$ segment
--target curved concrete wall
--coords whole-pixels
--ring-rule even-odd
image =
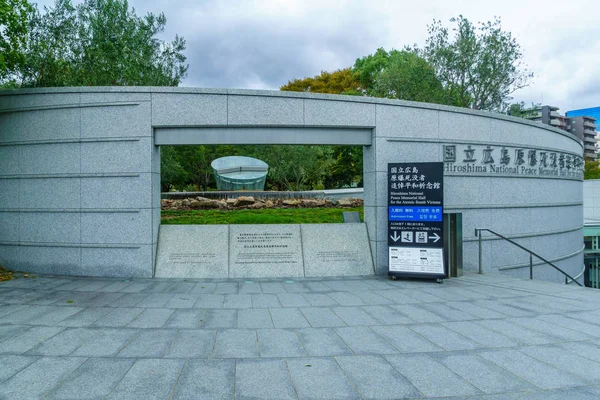
[[[160,219],[160,148],[155,143],[210,143],[221,139],[231,143],[360,143],[364,146],[365,216],[378,273],[387,272],[387,162],[445,161],[445,212],[463,212],[464,266],[466,270],[477,270],[477,243],[473,232],[476,227],[496,230],[551,260],[572,274],[578,273],[583,262],[583,205],[582,178],[578,164],[583,152],[581,142],[573,136],[550,127],[494,114],[428,104],[356,97],[283,92],[173,88],[64,88],[0,92],[0,263],[16,269],[47,273],[104,276],[152,276]],[[486,238],[483,245],[485,271],[499,270],[517,276],[528,276],[528,255],[498,240]],[[542,153],[553,154],[565,165],[554,170],[560,175],[539,175]],[[546,265],[535,268],[535,278],[556,280],[563,279]]]

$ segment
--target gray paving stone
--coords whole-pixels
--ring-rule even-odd
[[[348,347],[340,337],[330,328],[305,328],[301,329],[298,329],[297,332],[302,343],[309,356],[314,356],[318,357],[325,356],[350,355],[353,354],[352,350]]]
[[[343,328],[336,328],[335,331],[348,346],[352,349],[355,354],[391,354],[396,353],[399,351],[368,327],[347,327]]]
[[[138,293],[143,291],[149,287],[151,286],[151,282],[135,282],[122,289],[121,292],[128,293]]]
[[[85,327],[89,326],[113,310],[112,308],[105,307],[107,308],[87,308],[63,320],[57,324],[58,326],[73,327]]]
[[[382,337],[387,341],[395,348],[399,351],[405,353],[433,352],[438,351],[443,351],[443,349],[427,339],[411,330],[405,326],[395,325],[397,326],[375,326],[371,328],[374,332]]]
[[[99,290],[99,291],[106,292],[122,292],[124,288],[125,288],[131,285],[133,283],[130,281],[115,281],[117,282],[112,282],[105,286],[100,289]]]
[[[471,350],[483,347],[482,346],[460,334],[441,325],[431,324],[426,324],[422,325],[411,325],[409,328],[439,346],[448,351],[465,350]]]
[[[155,308],[161,308],[165,307],[168,302],[173,298],[174,294],[168,293],[150,293],[152,294],[147,294],[145,298],[136,304],[136,307]]]
[[[95,322],[90,326],[97,327],[125,327],[141,314],[145,310],[142,308],[116,308]]]
[[[384,305],[393,304],[393,301],[380,295],[373,291],[360,291],[352,293],[357,297],[369,305]]]
[[[111,281],[106,281],[99,280],[95,281],[88,281],[89,283],[83,286],[81,286],[73,290],[80,291],[85,291],[96,292],[100,290],[100,289],[109,285],[113,282]]]
[[[287,365],[284,360],[241,360],[236,363],[236,399],[242,400],[259,399],[297,399],[296,393],[291,381],[288,371]]]
[[[571,352],[587,358],[593,361],[600,363],[600,349],[597,344],[596,339],[588,342],[564,343],[557,345]]]
[[[279,309],[270,309],[269,311],[271,315],[273,323],[276,328],[300,328],[309,327],[310,325],[304,316],[299,309],[293,308],[283,308]]]
[[[473,303],[488,309],[502,313],[510,317],[528,317],[534,315],[531,311],[526,311],[511,305],[503,304],[496,300],[478,300]]]
[[[57,334],[66,328],[60,327],[32,327],[32,328],[20,334],[7,339],[0,343],[0,353],[5,354],[23,353],[28,351]]]
[[[176,328],[193,329],[197,329],[201,327],[203,322],[204,315],[206,311],[204,310],[192,309],[194,310],[182,309],[176,309],[164,325],[165,328]]]
[[[545,321],[539,318],[509,318],[505,321],[516,324],[528,329],[548,335],[562,341],[578,341],[591,339],[593,337],[583,332],[579,332],[568,328]]]
[[[359,395],[354,389],[337,363],[337,362],[330,358],[301,358],[299,359],[290,359],[286,361],[295,388],[299,399],[360,399]]]
[[[393,309],[405,315],[414,321],[420,323],[433,323],[446,322],[446,319],[436,314],[426,310],[423,308],[416,305],[404,304],[406,305],[394,305],[388,306]]]
[[[199,294],[212,294],[216,288],[216,283],[204,282],[199,282],[201,283],[196,283],[190,292],[190,293]]]
[[[600,330],[597,325],[588,323],[561,315],[543,315],[538,317],[540,319],[551,323],[557,325],[581,332],[581,333],[593,336],[600,339]]]
[[[485,328],[470,321],[462,321],[458,322],[451,322],[442,324],[443,326],[452,330],[471,340],[489,348],[510,347],[518,346],[520,343],[513,339],[498,332]]]
[[[124,349],[120,351],[117,357],[129,357],[158,358],[162,357],[171,344],[178,330],[168,329],[153,329],[151,330],[142,330]]]
[[[239,329],[222,329],[218,331],[214,351],[214,358],[247,358],[258,357],[259,354],[257,334],[255,330]]]
[[[13,337],[24,332],[31,327],[24,325],[0,325],[0,342],[3,340]]]
[[[175,310],[169,309],[151,309],[146,309],[141,313],[131,322],[126,326],[134,328],[161,328],[171,316]]]
[[[175,294],[165,305],[165,307],[170,308],[192,308],[199,299],[199,295],[189,294]]]
[[[332,307],[331,309],[346,325],[351,326],[363,326],[376,325],[380,324],[380,323],[359,307]]]
[[[490,394],[494,393],[521,392],[536,390],[536,388],[494,364],[474,354],[453,354],[441,354],[436,358],[454,372],[483,392]]]
[[[219,282],[221,283],[217,283],[215,288],[214,293],[219,294],[234,294],[238,293],[238,283],[236,282]]]
[[[84,343],[93,339],[93,331],[82,328],[78,328],[76,329],[67,329],[50,338],[28,352],[29,355],[56,356],[66,356],[70,354],[78,348]]]
[[[462,294],[462,292],[449,292],[444,288],[435,288],[437,289],[429,288],[423,288],[419,291],[426,295],[428,294],[434,296],[442,301],[461,301],[470,300],[470,298]]]
[[[300,310],[309,323],[313,327],[333,327],[346,326],[346,324],[333,313],[330,309],[326,308],[300,308]]]
[[[377,289],[367,281],[365,280],[349,280],[344,282],[351,287],[354,294],[356,294],[356,292],[365,291],[373,291]]]
[[[377,294],[389,300],[394,304],[412,304],[419,303],[419,300],[413,298],[404,294],[400,291],[395,289],[393,290],[388,289],[386,290],[381,290],[377,291]]]
[[[328,295],[341,306],[359,306],[366,305],[366,303],[356,296],[351,293],[343,292],[333,292]]]
[[[309,281],[304,283],[305,286],[312,292],[330,292],[332,289],[328,286],[322,282]]]
[[[91,328],[89,330],[93,335],[91,340],[83,342],[70,356],[93,357],[114,357],[124,347],[129,343],[138,331],[134,329],[114,328]]]
[[[323,283],[333,291],[340,292],[348,292],[353,290],[351,286],[347,285],[344,281],[338,280],[324,280]]]
[[[354,356],[350,357],[336,357],[337,362],[358,391],[363,399],[387,399],[410,398],[420,397],[421,395],[414,386],[385,360],[378,356]]]
[[[202,329],[204,330],[180,330],[173,340],[164,357],[167,358],[209,358],[212,354],[215,343],[216,334],[216,330]]]
[[[408,296],[413,298],[421,303],[435,302],[442,303],[449,300],[434,295],[426,292],[425,293],[426,287],[422,287],[421,289],[416,289],[410,288],[412,289],[403,290],[402,293]]]
[[[252,308],[277,308],[282,306],[278,299],[277,295],[273,294],[251,294],[252,304]]]
[[[387,361],[405,377],[422,393],[427,397],[439,397],[460,396],[460,398],[483,393],[457,375],[439,362],[426,355],[392,355],[386,357]]]
[[[520,343],[531,345],[547,344],[556,342],[556,339],[555,339],[543,334],[503,320],[481,320],[473,322],[479,325],[505,335],[515,340]]]
[[[11,355],[0,355],[0,365],[2,366],[0,369],[0,384],[11,377],[31,364],[36,361],[38,357],[29,356]]]
[[[567,399],[586,400],[597,400],[599,393],[590,393],[588,388],[573,388],[571,389],[567,389],[552,391],[541,391],[532,393],[522,394],[523,395],[517,398],[520,400],[563,400]]]
[[[299,293],[286,293],[282,294],[278,294],[276,295],[282,307],[310,307],[310,305],[303,296]]]
[[[149,295],[146,293],[124,293],[123,295],[112,302],[109,306],[114,307],[134,307]]]
[[[338,306],[339,304],[326,294],[322,293],[306,293],[302,295],[310,305],[310,306],[317,307]]]
[[[84,362],[86,358],[41,358],[30,365],[0,385],[0,398],[9,400],[30,399],[37,399],[42,398],[61,381]]]
[[[572,375],[548,365],[515,350],[506,349],[500,350],[491,350],[479,353],[480,356],[494,363],[522,379],[542,389],[555,389],[573,386],[580,386],[585,384],[584,380],[579,379]]]
[[[234,395],[235,381],[235,364],[234,360],[188,360],[180,377],[172,397],[173,400],[219,400],[232,399]]]
[[[267,294],[272,294],[287,293],[280,282],[261,282],[260,284],[262,291],[262,293]]]
[[[239,287],[238,292],[240,294],[258,294],[262,293],[262,289],[261,288],[260,283],[252,281],[245,281],[239,283]]]
[[[438,315],[447,320],[452,321],[462,321],[473,320],[477,318],[467,313],[448,306],[442,303],[424,303],[419,305],[419,307]]]
[[[600,363],[579,355],[564,349],[552,346],[535,346],[520,348],[519,351],[527,355],[552,366],[558,369],[577,376],[583,380],[590,380],[597,383],[600,382]]]
[[[124,293],[103,292],[97,293],[96,291],[97,295],[85,300],[79,302],[77,305],[83,307],[103,307],[108,305],[124,295]]]
[[[237,314],[238,310],[234,309],[210,309],[205,312],[203,317],[202,328],[237,328]]]
[[[194,306],[194,308],[214,309],[219,308],[223,308],[224,300],[226,295],[220,294],[201,294],[198,299]]]
[[[237,328],[249,329],[266,328],[273,328],[274,326],[268,309],[239,309],[238,312],[238,317]]]
[[[302,357],[307,355],[307,354],[295,331],[283,329],[259,329],[257,331],[260,353],[260,357]]]
[[[107,398],[112,399],[134,400],[137,399],[166,399],[170,397],[180,376],[184,364],[184,360],[146,359],[136,360],[135,363]]]
[[[506,318],[507,315],[489,309],[484,307],[473,304],[469,302],[446,302],[445,304],[460,311],[462,311],[481,319],[497,319]]]
[[[282,285],[287,293],[295,293],[297,294],[302,293],[306,293],[310,291],[302,282],[297,282],[285,281]]]
[[[130,369],[135,360],[113,359],[99,359],[89,359],[72,373],[65,378],[58,387],[49,394],[48,399],[65,400],[70,399],[74,400],[81,399],[103,399],[108,395]]]
[[[380,305],[378,306],[366,306],[360,307],[365,311],[378,320],[380,324],[390,325],[403,324],[409,324],[414,323],[414,321],[398,311],[384,305]]]

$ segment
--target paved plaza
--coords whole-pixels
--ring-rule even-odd
[[[524,281],[501,276],[469,274],[440,284],[424,281],[391,281],[383,277],[251,281],[241,280],[206,281],[177,279],[115,279],[43,277],[0,282],[0,399],[400,399],[404,398],[503,399],[596,399],[600,397],[600,291],[539,281]]]

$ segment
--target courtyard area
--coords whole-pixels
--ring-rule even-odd
[[[0,399],[401,399],[405,398],[508,399],[596,399],[600,397],[600,291],[539,281],[523,281],[502,276],[469,274],[439,284],[427,281],[391,281],[384,277],[280,280],[106,279],[43,276],[0,283]]]

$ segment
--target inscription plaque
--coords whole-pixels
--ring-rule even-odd
[[[374,271],[366,227],[364,223],[354,223],[352,224],[309,224],[301,226],[303,250],[306,277],[372,275]]]
[[[304,277],[304,269],[302,255],[299,225],[230,225],[230,262],[229,277],[234,278],[290,277]]]
[[[164,225],[160,227],[155,276],[160,277],[203,278],[218,278],[227,277],[228,265],[228,225]]]

